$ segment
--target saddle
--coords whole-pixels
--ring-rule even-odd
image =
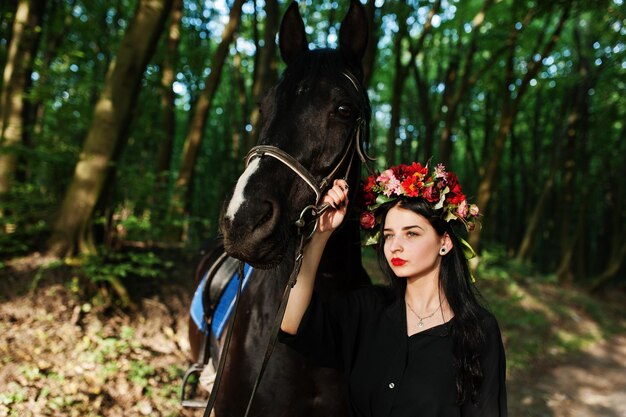
[[[190,309],[190,315],[193,322],[203,335],[201,348],[197,362],[191,365],[184,375],[181,393],[181,403],[184,407],[197,408],[202,408],[206,406],[206,400],[188,399],[186,393],[192,375],[198,375],[198,382],[209,391],[214,383],[216,365],[220,354],[220,340],[227,323],[233,311],[238,287],[240,261],[227,256],[222,245],[218,244],[214,250],[204,256],[203,263],[207,266],[204,274],[193,296]],[[242,291],[246,286],[253,269],[250,265],[244,264]]]

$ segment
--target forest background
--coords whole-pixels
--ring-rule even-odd
[[[287,2],[266,1],[138,0],[98,1],[76,0],[5,0],[0,3],[0,266],[3,310],[14,318],[2,324],[31,323],[13,310],[17,303],[32,303],[33,293],[46,297],[48,310],[85,332],[85,324],[92,314],[107,323],[120,314],[126,332],[98,338],[123,342],[133,338],[135,318],[145,313],[147,300],[157,298],[183,317],[200,244],[218,233],[217,222],[223,199],[243,169],[243,156],[259,137],[258,101],[284,68],[276,49],[276,32]],[[440,161],[459,174],[466,194],[481,208],[485,223],[468,237],[479,254],[478,277],[501,322],[512,354],[511,370],[525,369],[551,346],[557,353],[581,348],[587,340],[597,341],[624,330],[613,309],[616,297],[624,297],[626,245],[625,175],[626,149],[626,11],[623,1],[436,0],[366,1],[372,33],[364,61],[365,77],[373,112],[369,153],[377,157],[376,169],[407,161]],[[300,6],[312,47],[336,47],[339,23],[349,2],[302,1]],[[18,410],[40,383],[68,374],[34,364],[30,379],[18,380],[23,368],[6,371],[0,407]],[[142,355],[128,366],[146,381],[138,395],[144,395],[157,374],[161,383],[174,384],[181,371],[175,365],[165,377]],[[562,323],[576,316],[589,319],[595,330],[570,329]],[[163,289],[180,287],[180,311],[167,304]],[[181,367],[186,347],[176,330],[174,337]],[[173,406],[151,400],[148,405],[165,416]],[[540,326],[536,339],[524,341],[524,330]],[[6,343],[2,360],[5,365],[16,359]],[[42,410],[53,406],[48,395],[39,402]],[[57,401],[81,402],[76,393]],[[62,297],[70,308],[55,310]],[[117,401],[110,392],[100,401]],[[111,376],[107,374],[98,380],[104,386]]]

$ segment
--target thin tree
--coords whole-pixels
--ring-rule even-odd
[[[0,198],[9,191],[17,169],[18,154],[17,150],[23,141],[25,128],[24,112],[26,91],[30,83],[33,63],[40,37],[41,30],[40,26],[45,8],[45,0],[19,0],[12,29],[12,35],[3,72],[2,88],[0,92]]]
[[[378,15],[379,8],[376,4],[376,0],[367,0],[365,7],[366,9],[368,19],[369,35],[367,47],[362,61],[364,74],[363,78],[364,80],[364,85],[367,89],[370,85],[374,70],[374,66],[377,54],[379,37],[380,37],[380,18]]]
[[[146,66],[152,56],[172,5],[172,0],[140,0],[118,49],[117,57],[110,62],[104,85],[96,104],[91,125],[88,132],[73,176],[53,226],[53,233],[48,242],[48,252],[60,256],[69,256],[79,253],[92,253],[96,252],[91,225],[92,214],[116,157],[124,146]]]
[[[266,17],[264,21],[263,45],[258,45],[258,53],[255,60],[254,75],[254,79],[252,89],[252,95],[253,103],[258,103],[269,87],[276,82],[278,74],[278,63],[276,51],[276,36],[279,25],[279,8],[277,0],[265,0],[265,13]],[[245,141],[242,147],[243,152],[247,152],[253,145],[257,143],[260,132],[260,125],[261,119],[258,105],[254,105],[251,110],[250,119],[251,129],[250,134],[245,137]]]
[[[387,133],[386,148],[386,165],[394,164],[396,148],[395,143],[397,136],[400,123],[401,107],[404,87],[410,70],[413,66],[417,56],[422,49],[427,35],[429,34],[433,27],[432,21],[435,15],[439,12],[441,1],[436,0],[429,12],[427,19],[418,38],[413,42],[409,38],[409,51],[410,55],[408,61],[404,63],[402,57],[404,53],[402,46],[404,39],[408,38],[408,28],[406,22],[407,18],[406,14],[408,7],[404,1],[402,4],[402,8],[399,12],[397,17],[399,29],[394,42],[395,46],[394,50],[395,62],[395,75],[392,88],[390,125]]]
[[[481,8],[472,19],[470,40],[468,45],[464,45],[460,40],[458,44],[458,50],[453,53],[445,78],[442,105],[445,109],[444,116],[444,125],[439,138],[439,156],[438,160],[445,164],[450,162],[452,151],[452,138],[456,122],[458,118],[458,110],[467,93],[476,83],[497,61],[506,48],[500,48],[491,54],[490,58],[482,68],[476,69],[474,61],[478,50],[478,36],[481,28],[486,21],[486,14],[495,1],[491,0],[484,0]],[[462,72],[460,68],[461,62],[464,62]],[[463,58],[460,56],[464,52]]]
[[[219,85],[223,67],[229,52],[230,45],[233,40],[241,18],[241,13],[244,0],[235,0],[230,11],[229,20],[223,31],[221,40],[211,60],[211,70],[205,81],[205,86],[197,100],[185,139],[178,176],[176,182],[176,189],[171,204],[171,209],[180,212],[184,212],[190,189],[190,184],[199,154],[202,141],[205,135],[205,129],[209,112]]]
[[[176,66],[178,59],[178,52],[180,41],[181,23],[183,12],[183,0],[173,0],[172,10],[168,30],[166,49],[161,78],[162,98],[161,97],[163,116],[163,132],[164,136],[158,147],[156,174],[158,183],[162,186],[166,182],[171,162],[173,146],[176,128],[175,109],[175,98],[174,85],[176,73]]]

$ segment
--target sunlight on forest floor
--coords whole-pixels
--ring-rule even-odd
[[[191,291],[190,263],[182,260],[167,281],[146,281],[146,287],[131,294],[139,308],[135,313],[113,308],[99,309],[76,284],[76,272],[72,267],[40,268],[50,260],[34,255],[9,261],[0,270],[0,334],[4,335],[0,342],[0,416],[192,416],[198,414],[181,408],[178,402],[181,377],[188,364],[187,313]],[[486,258],[478,273],[478,284],[488,304],[499,320],[507,351],[510,416],[515,417],[562,417],[621,416],[626,402],[626,359],[626,324],[620,314],[625,295],[599,300],[573,288],[561,288],[548,278],[537,276],[505,261]],[[375,262],[367,255],[364,261],[368,270],[375,267]]]

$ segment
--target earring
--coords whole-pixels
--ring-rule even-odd
[[[444,247],[443,246],[440,250],[440,254],[444,255],[446,252],[446,248]]]

